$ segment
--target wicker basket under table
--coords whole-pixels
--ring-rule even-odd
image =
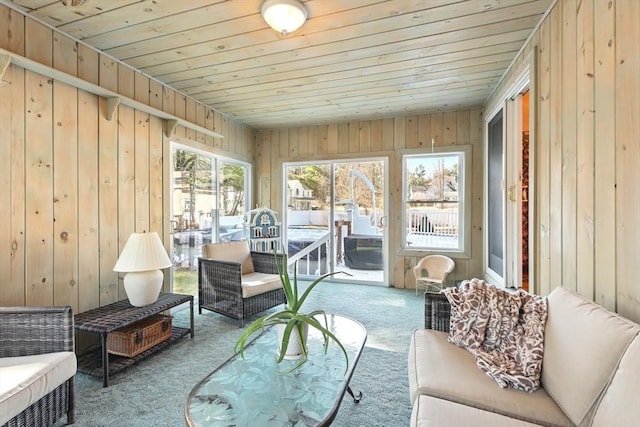
[[[108,335],[108,352],[112,354],[128,357],[134,357],[148,349],[170,338],[172,333],[172,316],[167,316],[158,314],[129,325],[115,331]]]

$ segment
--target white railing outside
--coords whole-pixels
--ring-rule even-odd
[[[444,209],[426,208],[424,209],[413,209],[408,211],[407,226],[407,245],[417,247],[454,248],[458,247],[459,232],[458,227],[459,215],[457,209]]]

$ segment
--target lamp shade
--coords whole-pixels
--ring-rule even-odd
[[[170,267],[172,264],[156,232],[148,233],[132,233],[126,243],[113,269],[118,272],[137,272],[155,270]]]
[[[284,34],[291,33],[303,25],[307,18],[307,11],[303,4],[296,0],[266,0],[263,4],[261,9],[264,20],[275,30]]]

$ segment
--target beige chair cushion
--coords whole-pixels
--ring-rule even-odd
[[[424,395],[420,395],[413,408],[410,425],[413,427],[443,427],[447,426],[456,427],[522,427],[537,426],[539,425],[515,419],[491,412],[486,411],[463,405],[453,402]]]
[[[255,272],[248,274],[242,276],[242,297],[247,298],[282,287],[279,275]]]
[[[613,379],[599,405],[594,417],[592,427],[627,426],[637,425],[640,421],[640,395],[637,389],[640,382],[640,336],[636,336],[624,355],[613,378]]]
[[[73,376],[77,369],[77,360],[74,352],[58,352],[45,354],[26,356],[0,358],[0,425],[4,425],[8,421]]]
[[[592,407],[608,384],[614,373],[623,353],[640,330],[638,325],[613,313],[577,294],[562,288],[556,288],[548,297],[548,317],[546,322],[542,379],[543,386],[572,421],[577,425],[589,425]]]
[[[249,247],[248,241],[233,241],[229,242],[206,244],[202,246],[202,257],[223,261],[239,263],[241,264],[241,274],[248,274],[254,272],[254,268]]]
[[[511,389],[502,389],[488,376],[478,368],[472,355],[468,351],[447,342],[447,333],[424,329],[416,330],[412,336],[408,358],[410,395],[412,403],[416,403],[418,395],[426,395],[452,401],[483,410],[497,413],[531,423],[537,423],[554,426],[572,426],[570,421],[542,387],[531,394]]]

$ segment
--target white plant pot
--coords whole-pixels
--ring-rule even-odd
[[[298,328],[294,328],[289,338],[289,341],[286,353],[285,354],[284,359],[291,360],[299,359],[303,357],[303,348],[299,333]],[[278,355],[280,354],[282,345],[281,347],[283,337],[286,326],[285,324],[277,324],[276,326],[278,341]],[[303,329],[304,341],[306,342],[308,335],[308,324],[303,324]]]

